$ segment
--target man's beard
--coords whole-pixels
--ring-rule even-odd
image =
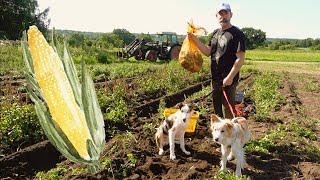
[[[219,22],[225,24],[229,24],[230,22],[231,21],[227,19],[223,19]]]

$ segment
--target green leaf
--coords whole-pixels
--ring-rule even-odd
[[[30,74],[34,74],[33,61],[31,57],[31,54],[28,48],[27,42],[27,38],[26,31],[23,32],[23,37],[21,42],[21,46],[23,51],[23,57],[25,64],[26,65],[28,70]]]
[[[98,149],[99,154],[103,149],[105,142],[105,138],[104,123],[103,118],[100,107],[98,103],[96,94],[94,88],[93,82],[88,74],[86,70],[85,63],[82,59],[82,101],[84,109],[84,111],[87,123],[89,129],[95,145]]]
[[[65,43],[64,48],[64,54],[62,60],[63,66],[64,64],[64,69],[66,73],[68,79],[72,88],[75,99],[77,103],[82,110],[82,108],[81,93],[80,89],[80,85],[79,80],[77,76],[76,70],[73,64],[70,56],[68,52]]]

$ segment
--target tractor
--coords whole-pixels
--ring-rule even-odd
[[[156,38],[155,42],[151,42],[144,39],[140,40],[141,39],[136,39],[124,48],[123,48],[121,52],[117,52],[117,56],[122,58],[127,59],[131,57],[135,57],[136,60],[143,60],[156,61],[157,59],[162,60],[169,60],[178,59],[181,47],[181,45],[178,41],[177,34],[172,32],[161,32],[156,34]]]

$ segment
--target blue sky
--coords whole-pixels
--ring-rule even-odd
[[[50,6],[49,16],[51,19],[51,23],[50,27],[54,27],[58,29],[63,29],[98,32],[110,32],[116,28],[124,28],[135,33],[153,33],[161,31],[173,31],[179,34],[185,34],[187,21],[193,18],[194,24],[204,27],[210,32],[219,27],[215,17],[215,10],[218,4],[225,2],[230,4],[234,15],[231,21],[231,23],[241,28],[246,27],[252,27],[266,32],[268,38],[320,38],[320,1],[316,0],[263,0],[231,0],[227,1],[207,0],[89,0],[38,0],[40,10]]]

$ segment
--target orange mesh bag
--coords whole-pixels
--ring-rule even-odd
[[[187,70],[191,72],[199,72],[202,66],[203,62],[202,56],[200,51],[194,43],[194,42],[187,37],[186,37],[184,41],[183,42],[179,56],[179,61],[182,66]],[[188,23],[188,28],[187,32],[190,33],[196,34],[203,30],[206,32],[203,28],[198,27],[194,26],[192,22]]]

